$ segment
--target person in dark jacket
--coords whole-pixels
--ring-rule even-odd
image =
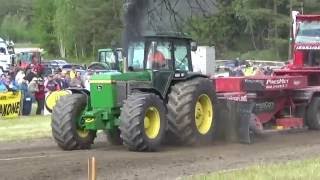
[[[37,84],[38,86],[37,92],[36,90],[35,94],[35,98],[37,102],[37,108],[36,113],[37,115],[41,115],[44,108],[45,98],[45,91],[44,80],[42,78],[38,78]]]
[[[25,75],[26,73],[25,78],[28,82],[29,84],[33,79],[33,78],[37,77],[37,75],[36,71],[32,70],[34,69],[28,68],[27,68],[26,72]]]

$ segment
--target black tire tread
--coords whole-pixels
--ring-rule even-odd
[[[120,124],[119,128],[121,132],[121,139],[123,140],[123,144],[128,147],[129,150],[134,151],[153,151],[157,150],[162,141],[162,137],[165,131],[165,127],[160,127],[160,131],[158,136],[161,139],[156,142],[150,143],[147,139],[144,134],[143,123],[144,116],[143,112],[145,112],[144,105],[147,101],[157,101],[162,103],[162,107],[158,107],[159,112],[161,117],[162,112],[165,117],[165,108],[161,99],[156,95],[152,93],[132,93],[125,101],[121,111],[120,120]]]
[[[320,119],[317,118],[320,108],[320,97],[313,97],[309,106],[307,110],[306,118],[306,122],[309,128],[313,130],[320,130]]]
[[[73,94],[65,96],[61,97],[61,98],[53,109],[51,125],[52,130],[52,134],[54,139],[58,145],[60,147],[64,150],[88,149],[89,149],[93,143],[94,139],[96,135],[95,132],[91,131],[89,132],[89,136],[87,140],[83,141],[79,140],[79,138],[76,132],[75,125],[73,119],[75,115],[76,111],[82,110],[86,105],[86,96],[79,94]]]
[[[194,117],[190,116],[194,111],[193,106],[194,97],[194,93],[198,90],[198,87],[204,84],[210,84],[213,92],[214,90],[212,85],[212,81],[206,78],[196,78],[191,80],[180,82],[171,87],[171,91],[168,96],[167,110],[168,110],[167,116],[168,124],[168,130],[167,139],[174,139],[175,143],[190,145],[198,144],[199,140],[193,127],[194,125]],[[215,97],[212,98],[213,107],[215,102]]]

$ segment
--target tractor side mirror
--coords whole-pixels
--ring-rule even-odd
[[[197,42],[193,41],[192,43],[191,41],[191,51],[197,51],[197,46],[198,48]]]

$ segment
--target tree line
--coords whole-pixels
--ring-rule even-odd
[[[98,49],[116,46],[121,46],[121,38],[123,30],[123,0],[9,0],[0,0],[0,37],[9,38],[17,42],[30,42],[40,44],[47,52],[51,56],[80,59],[91,58],[95,56]],[[306,13],[313,13],[319,10],[320,0],[315,0],[209,0],[216,8],[210,10],[215,12],[208,13],[208,9],[196,1],[191,5],[186,7],[198,12],[190,16],[185,18],[183,23],[179,22],[180,30],[190,34],[196,40],[202,45],[215,45],[218,58],[232,58],[239,57],[245,59],[249,58],[264,59],[286,59],[288,56],[291,21],[290,14],[290,10],[302,10]],[[172,8],[167,11],[176,17],[179,17],[179,12],[176,12],[175,6],[180,0],[157,0],[157,2],[162,1],[165,8]],[[152,7],[152,10],[156,11],[156,7]],[[151,15],[148,20],[152,19]]]

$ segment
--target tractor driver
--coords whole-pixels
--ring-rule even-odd
[[[157,42],[154,42],[154,40],[151,44],[148,57],[148,62],[149,66],[147,67],[150,67],[150,62],[152,65],[151,67],[154,69],[158,69],[163,67],[164,65],[165,67],[166,61],[165,57],[162,52],[158,50],[157,46]]]

